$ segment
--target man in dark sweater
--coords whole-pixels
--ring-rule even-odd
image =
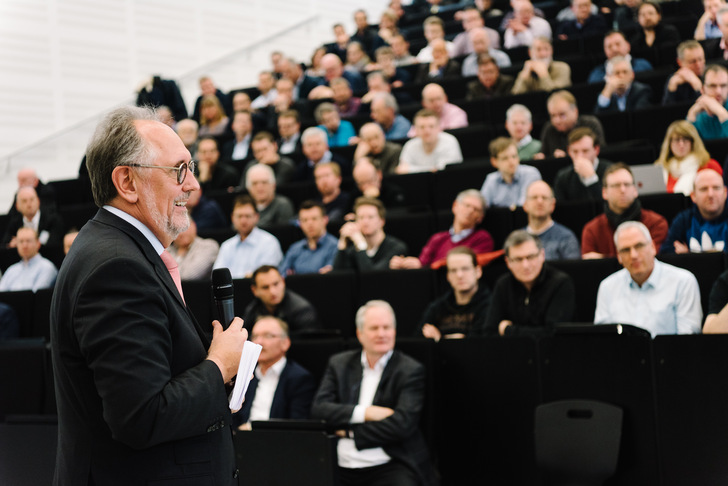
[[[604,172],[611,162],[598,159],[600,147],[595,133],[589,127],[578,127],[569,132],[568,141],[568,153],[572,161],[572,165],[559,170],[554,180],[554,194],[558,201],[601,200],[601,182]]]
[[[510,271],[496,282],[486,322],[485,333],[490,336],[545,335],[551,333],[556,323],[570,321],[573,317],[575,306],[574,294],[575,290],[572,280],[568,275],[544,264],[545,252],[538,238],[523,230],[516,230],[509,235],[504,244],[507,265]]]
[[[458,246],[449,251],[447,255],[447,279],[451,287],[446,293],[438,298],[428,306],[423,315],[420,327],[422,335],[438,341],[442,338],[463,338],[470,336],[483,334],[483,328],[490,301],[490,292],[486,285],[479,285],[479,281],[482,275],[482,268],[478,265],[476,254],[471,248],[464,246]]]
[[[542,144],[541,155],[533,158],[556,157],[565,157],[568,144],[568,133],[576,127],[589,127],[596,135],[599,146],[606,146],[603,128],[599,119],[591,115],[580,115],[575,96],[564,89],[551,94],[547,101],[547,108],[550,119],[543,127],[540,138]]]

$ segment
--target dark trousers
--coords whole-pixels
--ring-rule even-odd
[[[415,472],[400,462],[395,461],[391,461],[382,465],[365,468],[338,468],[339,482],[339,486],[418,486],[421,484]]]

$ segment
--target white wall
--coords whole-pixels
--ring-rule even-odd
[[[258,71],[270,67],[269,52],[276,48],[301,61],[308,60],[315,46],[332,39],[331,24],[341,21],[353,31],[352,13],[357,8],[365,8],[375,23],[388,0],[0,0],[0,212],[6,205],[9,181],[12,195],[16,170],[26,166],[35,166],[45,180],[74,177],[87,140],[99,115],[113,107],[134,100],[136,90],[145,78],[155,74],[178,80],[189,109],[198,93],[196,80],[202,74],[210,74],[222,90],[255,85]]]

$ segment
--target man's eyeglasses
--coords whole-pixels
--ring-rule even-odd
[[[539,257],[541,253],[539,252],[531,254],[520,257],[507,257],[509,261],[510,261],[515,264],[520,264],[524,262],[524,261],[533,262]]]
[[[177,173],[177,183],[181,185],[185,181],[187,172],[189,170],[194,174],[197,163],[193,159],[189,163],[183,162],[179,166],[175,167],[161,166],[155,165],[133,164],[124,164],[130,167],[147,168],[156,168],[174,171],[178,172]]]

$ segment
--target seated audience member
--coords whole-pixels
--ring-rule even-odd
[[[499,68],[507,67],[511,67],[511,59],[505,52],[491,47],[487,32],[484,28],[477,28],[470,31],[468,35],[473,46],[473,51],[465,57],[462,63],[462,69],[461,74],[465,77],[478,75],[478,60],[481,55],[485,54],[493,58]]]
[[[466,100],[487,99],[502,96],[509,95],[516,80],[512,76],[502,74],[495,60],[487,54],[479,54],[477,61],[477,80],[470,81],[467,86]]]
[[[693,191],[694,180],[698,171],[704,168],[710,168],[721,174],[723,172],[719,163],[711,158],[704,145],[695,127],[689,122],[685,120],[677,120],[668,127],[659,156],[655,163],[663,168],[667,192],[672,193],[681,193],[687,196],[691,195]]]
[[[291,336],[296,336],[319,327],[317,311],[308,300],[286,287],[285,281],[275,266],[267,265],[261,265],[252,274],[251,290],[254,298],[246,307],[243,312],[245,323],[245,328],[252,332],[253,323],[257,322],[261,316],[271,316],[281,319],[288,323]]]
[[[356,336],[362,348],[336,354],[330,358],[312,405],[311,417],[324,420],[336,429],[338,466],[337,475],[342,485],[360,485],[389,484],[401,486],[433,485],[438,483],[428,457],[427,447],[418,425],[425,400],[425,368],[417,361],[395,349],[396,325],[394,310],[386,301],[368,301],[356,313]]]
[[[35,170],[31,168],[23,168],[18,171],[17,176],[17,185],[18,189],[28,186],[34,188],[39,199],[41,209],[56,210],[56,192],[53,187],[42,182],[39,178]],[[8,217],[15,217],[18,213],[17,206],[17,190],[13,202],[7,213]]]
[[[610,31],[604,37],[604,51],[606,58],[605,62],[595,67],[590,73],[586,82],[593,84],[603,82],[606,75],[606,65],[608,61],[614,57],[621,56],[629,59],[634,72],[651,71],[653,68],[649,61],[641,58],[635,58],[630,55],[631,47],[623,32],[617,31]]]
[[[358,114],[361,106],[361,100],[359,96],[363,95],[367,88],[362,91],[360,95],[355,96],[351,86],[351,82],[343,77],[335,78],[330,81],[331,93],[331,97],[341,117],[351,117]],[[364,81],[361,82],[366,86]]]
[[[218,256],[213,266],[215,268],[229,267],[233,278],[246,278],[252,275],[254,270],[263,265],[279,265],[283,257],[280,245],[276,237],[269,233],[257,227],[259,216],[255,202],[250,196],[244,195],[237,198],[234,203],[231,219],[237,234],[231,238],[222,243]]]
[[[233,424],[240,430],[251,430],[251,421],[266,421],[272,419],[308,419],[311,405],[317,384],[311,373],[294,361],[287,358],[286,354],[291,345],[287,323],[281,319],[271,316],[261,316],[254,324],[250,335],[251,341],[262,346],[253,377],[248,386],[241,410],[233,415]]]
[[[605,324],[614,323],[629,324],[645,329],[653,336],[665,334],[695,334],[701,332],[702,311],[699,286],[695,276],[689,271],[661,262],[655,258],[656,252],[649,230],[641,222],[627,221],[618,226],[613,237],[618,260],[624,268],[604,279],[599,286],[594,320],[595,324]]]
[[[361,197],[356,200],[353,209],[356,219],[345,223],[341,228],[337,254],[334,261],[334,269],[355,269],[359,271],[382,269],[388,268],[392,256],[407,254],[407,247],[405,243],[395,237],[385,234],[384,229],[386,210],[381,201],[373,198]]]
[[[68,231],[67,231],[63,238],[63,245],[64,255],[67,255],[73,243],[79,232],[74,228],[72,228]]]
[[[232,99],[233,113],[240,111],[246,111],[255,112],[251,107],[252,101],[249,94],[244,91],[239,91],[234,94]]]
[[[324,205],[318,201],[307,200],[302,203],[298,213],[298,221],[305,238],[296,242],[291,245],[279,267],[280,273],[285,276],[293,274],[320,273],[326,273],[333,268],[333,262],[337,252],[337,238],[327,232],[327,225],[329,221]]]
[[[394,54],[394,61],[396,66],[400,67],[418,63],[417,58],[411,54],[409,43],[400,32],[392,37],[390,44]]]
[[[40,244],[47,247],[61,247],[64,234],[64,224],[62,218],[57,214],[52,206],[45,208],[41,207],[41,201],[35,189],[31,186],[23,186],[17,192],[15,205],[17,212],[8,219],[2,242],[3,246],[9,248],[15,248],[17,244],[16,237],[19,228],[28,227],[35,231]]]
[[[15,339],[19,338],[19,326],[20,328],[19,320],[15,311],[12,307],[4,303],[0,303],[0,342],[4,340]]]
[[[239,173],[231,166],[227,164],[219,162],[220,154],[217,140],[210,136],[205,136],[200,138],[198,145],[198,179],[201,189],[206,192],[218,190],[228,190],[233,187],[237,186],[240,178]]]
[[[479,11],[475,6],[468,6],[459,12],[459,16],[463,27],[463,31],[457,34],[453,41],[454,50],[453,55],[455,57],[465,56],[471,54],[476,51],[473,42],[472,33],[477,30],[482,31],[487,37],[488,45],[492,45],[496,49],[500,47],[500,35],[496,30],[486,27],[484,20]]]
[[[575,127],[588,127],[595,133],[599,147],[606,146],[603,128],[599,119],[591,115],[580,115],[575,98],[571,93],[565,90],[561,90],[551,94],[547,101],[547,108],[550,119],[543,127],[540,138],[542,145],[542,152],[544,157],[566,157],[568,145],[568,135]]]
[[[367,80],[368,92],[361,98],[361,102],[365,104],[367,103],[371,103],[375,96],[381,93],[391,93],[392,87],[387,80],[386,76],[380,71],[373,71],[368,74],[366,80]]]
[[[411,74],[406,70],[397,66],[395,62],[395,55],[392,48],[388,46],[384,46],[376,49],[376,65],[373,66],[383,77],[386,83],[393,88],[400,87],[411,82]]]
[[[539,238],[544,248],[546,260],[580,259],[581,255],[579,242],[571,230],[553,220],[552,215],[555,208],[556,199],[550,186],[545,181],[535,181],[528,186],[523,208],[528,218],[528,224],[524,229],[529,233]]]
[[[451,58],[448,54],[446,42],[444,39],[435,39],[430,44],[432,60],[427,63],[421,63],[414,79],[414,83],[425,83],[429,81],[451,78],[459,78],[461,75],[461,66],[459,62]]]
[[[272,134],[268,132],[260,132],[253,137],[251,144],[251,149],[254,159],[247,163],[243,171],[243,177],[245,177],[249,169],[256,164],[263,164],[271,167],[274,172],[277,184],[280,185],[292,181],[295,177],[296,171],[295,162],[290,158],[286,156],[281,156],[278,152],[278,146]]]
[[[311,56],[310,63],[305,70],[305,74],[310,77],[320,79],[322,83],[325,73],[321,65],[321,60],[326,53],[327,55],[327,46],[320,46],[315,48]]]
[[[571,10],[575,18],[559,22],[556,31],[557,37],[562,40],[599,36],[603,35],[607,29],[607,24],[603,16],[598,13],[592,13],[592,9],[593,5],[591,0],[571,0]]]
[[[352,124],[347,120],[342,120],[335,105],[331,103],[325,102],[317,106],[314,113],[316,120],[319,124],[318,127],[326,131],[328,143],[329,147],[338,147],[350,145],[350,140],[356,136],[355,130]]]
[[[285,196],[276,194],[276,183],[274,171],[270,166],[263,164],[255,164],[246,173],[245,187],[255,203],[259,217],[258,222],[258,226],[263,228],[271,226],[290,223],[294,216],[294,210],[292,202]]]
[[[294,108],[295,101],[293,95],[294,85],[292,81],[286,78],[281,78],[275,82],[276,96],[268,106],[256,112],[261,115],[265,122],[264,126],[266,130],[272,130],[280,114]]]
[[[521,104],[513,104],[506,112],[506,119],[505,126],[510,136],[516,143],[518,154],[520,160],[531,160],[541,149],[541,142],[532,137],[531,132],[533,127],[532,120],[532,115],[529,109],[525,106]]]
[[[373,96],[370,107],[370,115],[373,121],[379,124],[382,128],[385,134],[386,140],[400,140],[408,138],[408,133],[411,127],[411,123],[403,116],[399,112],[399,107],[394,95],[387,93],[381,93]]]
[[[652,88],[648,85],[634,80],[634,74],[629,59],[622,57],[614,57],[607,62],[607,70],[604,87],[599,95],[593,113],[621,112],[634,110],[651,106]]]
[[[458,246],[449,251],[446,258],[447,272],[447,280],[451,288],[445,293],[432,302],[424,311],[418,331],[425,337],[438,341],[442,338],[448,339],[484,335],[484,328],[491,297],[487,284],[480,285],[479,281],[482,275],[482,268],[478,265],[476,253],[470,248],[463,246]]]
[[[218,202],[203,195],[203,191],[201,190],[191,192],[187,202],[186,207],[191,218],[195,220],[198,229],[203,230],[227,228],[230,224]]]
[[[200,104],[200,126],[198,132],[200,137],[209,136],[218,136],[223,134],[228,130],[229,120],[218,98],[214,95],[205,95]]]
[[[504,244],[506,264],[510,271],[499,278],[494,287],[485,327],[485,334],[491,336],[515,336],[524,335],[541,336],[551,334],[556,323],[570,321],[573,317],[575,306],[575,288],[571,279],[567,274],[545,264],[545,252],[542,244],[538,238],[523,230],[516,230],[509,235]]]
[[[704,49],[700,43],[694,40],[686,40],[679,44],[677,48],[677,62],[679,69],[666,81],[662,104],[677,103],[685,101],[696,101],[701,94],[703,85],[702,80],[705,73],[706,66]]]
[[[273,72],[269,71],[263,71],[259,73],[257,88],[260,93],[251,103],[251,108],[255,110],[260,110],[266,108],[272,104],[278,93],[275,88],[276,78]]]
[[[695,125],[701,138],[705,140],[709,140],[728,137],[728,69],[722,65],[712,64],[706,68],[702,94],[688,111],[686,119]]]
[[[552,37],[552,31],[549,22],[542,18],[535,16],[534,7],[529,0],[517,0],[513,2],[514,17],[508,23],[504,33],[504,48],[509,49],[520,46],[530,46],[536,37],[543,37],[550,40]]]
[[[537,91],[550,91],[571,86],[571,69],[567,63],[553,60],[553,48],[549,39],[537,36],[529,47],[529,53],[530,59],[525,61],[523,68],[517,76],[512,91],[513,95]]]
[[[416,57],[418,63],[429,63],[433,61],[433,41],[438,40],[445,40],[445,36],[444,23],[442,19],[436,16],[431,16],[424,19],[423,26],[424,36],[428,43],[427,45],[420,50]],[[449,41],[445,41],[445,47],[450,57],[455,56],[455,49],[453,43]]]
[[[661,8],[658,3],[651,0],[644,0],[638,8],[638,22],[641,28],[631,39],[630,43],[636,51],[644,54],[649,61],[655,64],[660,57],[660,48],[666,45],[677,46],[681,39],[678,29],[674,26],[668,23],[662,22]]]
[[[717,13],[721,7],[725,6],[725,2],[722,0],[703,0],[704,12],[699,19],[693,37],[697,41],[703,41],[709,39],[719,39],[722,37],[722,33],[719,27],[717,19]]]
[[[210,279],[212,268],[219,251],[219,245],[216,240],[209,238],[204,239],[198,236],[197,231],[197,227],[194,220],[190,218],[190,223],[188,229],[178,235],[168,250],[178,264],[178,268],[181,280]]]
[[[699,170],[694,180],[694,189],[691,196],[694,205],[678,214],[672,222],[666,239],[660,247],[660,253],[693,253],[717,251],[725,252],[728,239],[728,212],[726,208],[726,199],[728,192],[723,182],[722,175],[709,168]]]
[[[487,175],[481,189],[487,207],[508,207],[513,209],[522,206],[525,200],[527,187],[533,182],[541,179],[541,174],[535,167],[526,165],[521,166],[515,141],[506,137],[498,137],[489,144],[490,159],[491,163],[497,170]]]
[[[383,180],[383,175],[382,170],[375,165],[372,160],[366,157],[362,157],[356,161],[352,174],[357,190],[353,192],[353,199],[363,196],[380,200],[385,207],[390,209],[403,206],[405,202],[404,193],[400,187]]]
[[[391,45],[393,39],[399,32],[397,25],[399,17],[393,8],[387,8],[382,12],[377,32],[378,36],[384,41],[385,47]]]
[[[376,49],[386,44],[385,42],[378,34],[378,30],[375,26],[370,26],[368,22],[367,14],[363,9],[359,9],[354,12],[354,20],[356,27],[356,32],[350,36],[350,44],[356,42],[360,44],[367,53],[373,54]]]
[[[29,227],[22,227],[17,230],[15,238],[16,248],[21,261],[9,266],[5,273],[0,280],[0,292],[28,290],[35,292],[40,289],[53,288],[58,271],[52,262],[45,258],[39,253],[41,245],[35,230]]]
[[[220,161],[223,163],[235,163],[240,164],[252,157],[251,143],[253,136],[253,124],[251,112],[240,111],[234,113],[231,126],[234,138],[223,145],[221,150]]]
[[[648,228],[651,235],[651,239],[657,250],[668,235],[668,224],[664,217],[650,210],[642,209],[634,179],[631,169],[625,163],[615,163],[608,167],[602,178],[602,196],[605,201],[604,208],[604,213],[594,218],[584,226],[581,239],[582,247],[582,257],[586,259],[618,256],[614,243],[614,231],[622,223],[626,221],[638,221],[642,223]]]
[[[277,125],[279,138],[277,142],[279,155],[287,156],[295,162],[303,161],[303,155],[301,137],[301,126],[299,113],[295,110],[290,110],[280,113],[277,119]]]
[[[437,115],[439,122],[439,126],[442,131],[447,130],[468,127],[467,113],[461,108],[449,102],[444,89],[441,85],[434,83],[430,83],[425,86],[422,91],[422,98],[421,102],[423,109],[432,111]],[[414,126],[409,129],[408,135],[410,138],[416,136],[415,128]]]
[[[721,36],[701,42],[704,48],[706,57],[708,59],[722,60],[727,58],[728,54],[728,43],[726,43],[726,39],[728,39],[728,6],[724,5],[717,10],[716,17],[718,27],[721,33]]]
[[[184,119],[177,122],[175,129],[176,132],[187,149],[195,159],[197,156],[197,150],[198,142],[199,126],[197,122],[191,119]]]
[[[327,87],[334,88],[332,81],[341,77],[347,81],[354,97],[360,97],[366,92],[366,86],[363,77],[359,73],[347,70],[345,70],[342,60],[336,54],[325,54],[321,60],[321,65],[324,71],[324,79],[325,85],[313,89],[309,95],[309,99],[322,97],[319,93],[325,92],[322,88]],[[346,116],[343,112],[341,116]]]
[[[436,233],[430,237],[428,241],[422,249],[419,257],[412,257],[401,255],[393,257],[390,261],[390,269],[410,269],[428,266],[445,258],[450,250],[458,246],[471,248],[476,254],[484,254],[492,251],[494,247],[493,239],[488,232],[478,226],[484,218],[486,205],[480,192],[474,189],[468,189],[459,193],[452,205],[453,223],[449,230]]]
[[[331,43],[325,45],[326,53],[330,53],[334,54],[344,62],[346,55],[346,47],[350,41],[350,37],[341,23],[337,23],[332,26],[332,29],[334,34],[335,42]]]
[[[211,95],[217,97],[226,114],[229,116],[233,114],[233,107],[230,98],[217,87],[209,76],[202,76],[199,80],[199,85],[201,94],[197,98],[194,105],[193,113],[191,119],[198,123],[200,122],[201,110],[201,103],[204,97]]]
[[[318,200],[324,205],[326,214],[330,221],[335,222],[339,222],[343,221],[345,215],[350,211],[351,205],[351,199],[349,193],[341,191],[341,185],[342,179],[340,166],[335,162],[324,162],[317,164],[314,168],[314,178],[317,190],[320,196]]]
[[[417,112],[414,117],[415,137],[407,141],[403,146],[399,164],[396,171],[403,174],[407,173],[443,170],[447,164],[461,163],[463,158],[458,140],[453,135],[442,131],[437,114],[433,110],[424,109]]]
[[[338,163],[344,174],[351,174],[351,163],[341,155],[333,153],[329,150],[327,133],[322,129],[317,127],[309,127],[303,133],[301,137],[304,158],[305,162],[298,165],[296,177],[298,181],[314,181],[313,168],[319,163],[332,161]]]
[[[728,333],[728,304],[728,276],[728,270],[721,273],[712,286],[709,298],[708,312],[702,330],[703,334],[724,334]]]
[[[363,157],[369,158],[373,164],[379,168],[383,174],[393,174],[399,162],[402,146],[393,142],[387,141],[383,130],[379,124],[369,122],[363,125],[359,132],[359,140],[353,158],[356,161]]]
[[[280,65],[281,71],[284,77],[293,83],[293,101],[303,100],[308,99],[308,96],[311,90],[320,85],[320,79],[311,77],[304,73],[300,63],[291,58],[285,58],[281,60]]]
[[[366,71],[368,66],[372,63],[371,59],[360,42],[354,41],[350,41],[346,48],[347,53],[344,68],[345,71],[349,71],[357,73],[361,75]]]
[[[597,200],[602,198],[602,181],[606,169],[611,165],[610,161],[598,159],[600,148],[593,131],[585,126],[573,130],[569,133],[567,150],[572,164],[559,170],[556,175],[554,182],[554,189],[555,197],[560,201]]]

